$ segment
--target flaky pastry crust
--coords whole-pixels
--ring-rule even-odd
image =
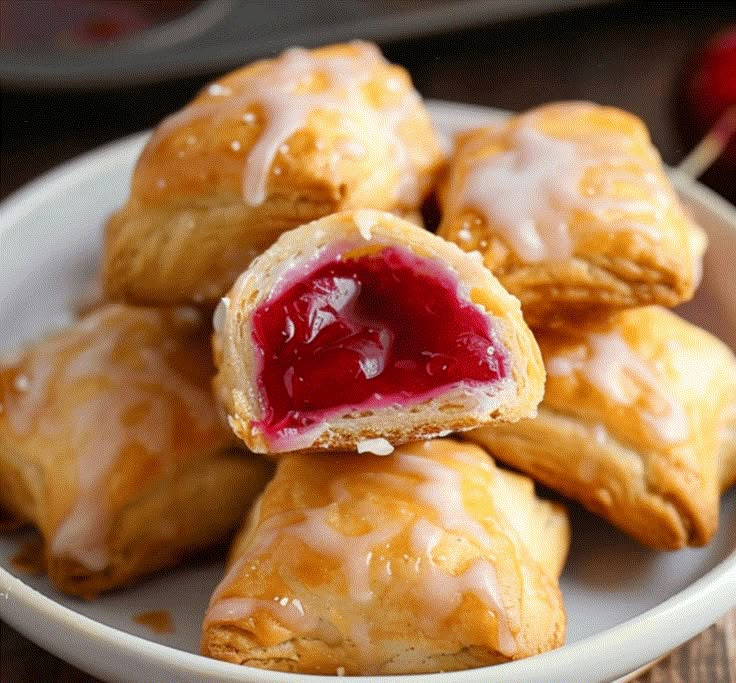
[[[458,670],[523,658],[561,645],[565,637],[565,616],[557,581],[569,544],[569,522],[562,506],[535,498],[532,482],[525,477],[499,470],[480,448],[445,439],[405,445],[389,457],[343,455],[324,464],[325,455],[292,454],[279,461],[277,471],[233,547],[227,575],[214,594],[203,628],[202,651],[205,655],[248,666],[292,672],[328,674],[400,674]]]
[[[441,193],[443,217],[438,233],[469,251],[480,250],[487,265],[510,292],[520,298],[526,319],[532,326],[545,325],[595,309],[618,309],[656,303],[670,307],[691,298],[699,282],[706,235],[688,216],[669,181],[643,122],[625,111],[581,102],[547,104],[515,117],[505,125],[476,129],[460,134]]]
[[[720,433],[721,446],[719,454],[719,478],[721,491],[724,492],[736,485],[736,399],[731,406],[725,410]]]
[[[137,309],[106,304],[69,328],[31,345],[0,367],[0,505],[15,522],[34,524],[42,534],[49,578],[60,591],[90,598],[105,590],[127,584],[145,574],[177,563],[183,556],[226,539],[272,472],[268,464],[240,449],[221,419],[208,389],[212,373],[206,328],[189,313]]]
[[[544,368],[533,336],[522,318],[518,301],[508,294],[488,270],[475,258],[442,239],[389,213],[365,210],[332,215],[285,234],[240,277],[215,315],[214,354],[218,372],[214,381],[215,393],[224,407],[233,430],[253,452],[275,454],[288,451],[314,449],[353,451],[364,441],[380,438],[394,446],[445,432],[468,429],[496,419],[513,421],[534,413],[544,389]],[[373,410],[351,410],[328,419],[287,445],[276,445],[268,441],[258,424],[263,410],[257,376],[260,360],[252,338],[252,317],[285,275],[308,271],[311,263],[331,245],[343,243],[373,249],[399,244],[414,254],[440,264],[456,277],[462,292],[488,316],[500,344],[507,351],[512,376],[487,387],[456,386],[416,405],[390,405]]]
[[[104,277],[107,294],[114,299],[153,305],[214,303],[224,294],[254,257],[271,245],[282,232],[339,210],[367,207],[404,213],[416,210],[430,190],[444,157],[427,112],[405,69],[385,61],[375,45],[357,42],[310,50],[291,50],[274,59],[258,61],[221,78],[202,91],[187,107],[161,123],[146,146],[133,174],[130,200],[108,222],[105,242]]]
[[[662,550],[704,545],[711,539],[718,525],[719,492],[733,482],[734,406],[736,399],[736,359],[730,349],[713,336],[659,306],[623,311],[594,327],[573,327],[536,333],[548,371],[545,397],[536,418],[469,432],[467,438],[487,448],[498,459],[526,473],[538,481],[582,503],[649,547]]]

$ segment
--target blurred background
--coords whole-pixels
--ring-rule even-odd
[[[555,99],[588,99],[629,109],[644,119],[666,162],[677,165],[726,109],[736,102],[736,2],[617,2],[605,0],[440,0],[261,1],[237,0],[0,0],[0,87],[2,91],[2,146],[0,158],[0,196],[5,196],[46,169],[97,145],[155,125],[162,117],[184,105],[203,84],[224,71],[295,44],[310,45],[358,37],[378,40],[389,59],[407,66],[423,96],[520,110]],[[736,203],[736,142],[704,176],[705,182]]]

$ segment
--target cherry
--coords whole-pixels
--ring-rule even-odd
[[[441,266],[418,257],[405,248],[387,247],[378,253],[328,262],[260,306],[253,318],[253,341],[263,358],[257,382],[266,414],[259,426],[266,435],[278,435],[286,429],[301,429],[344,409],[372,409],[394,403],[417,402],[460,382],[494,382],[508,376],[507,352],[496,342],[487,316],[473,304],[458,295],[458,282]]]
[[[730,107],[736,107],[736,28],[733,28],[710,42],[697,61],[690,84],[690,97],[694,114],[704,130],[710,129]],[[732,163],[736,163],[736,139],[732,138],[726,153]]]

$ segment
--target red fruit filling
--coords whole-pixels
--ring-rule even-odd
[[[488,319],[473,303],[458,296],[458,282],[446,269],[403,248],[389,247],[374,253],[355,251],[354,256],[336,256],[262,304],[254,315],[252,337],[262,359],[258,381],[265,417],[257,424],[267,437],[283,435],[285,429],[301,431],[331,415],[353,408],[372,409],[397,402],[416,403],[459,383],[491,383],[509,376],[508,355],[495,338]]]
[[[732,168],[736,168],[736,137],[733,133],[736,114],[736,29],[732,28],[709,43],[705,51],[699,56],[689,89],[692,107],[702,135],[720,119],[719,125],[714,130],[716,138],[725,148],[723,161]],[[728,111],[725,118],[721,118]]]

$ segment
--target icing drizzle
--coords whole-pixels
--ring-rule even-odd
[[[576,372],[582,373],[590,383],[617,403],[624,405],[633,405],[649,392],[642,416],[656,438],[666,443],[679,443],[688,439],[690,427],[686,411],[665,384],[656,367],[631,348],[619,332],[615,330],[607,333],[591,333],[586,336],[589,352],[581,347],[566,355],[555,356],[547,360],[546,367],[548,374],[554,376],[564,376]],[[639,389],[636,385],[643,385],[644,389]]]
[[[458,575],[450,575],[435,562],[433,552],[447,534],[460,534],[483,549],[492,545],[488,532],[468,511],[463,500],[461,473],[452,465],[420,453],[427,444],[421,444],[411,452],[401,449],[391,456],[390,471],[364,471],[334,479],[330,484],[330,503],[323,507],[280,513],[259,523],[249,540],[248,549],[234,564],[214,594],[205,623],[217,621],[242,621],[263,608],[292,629],[303,633],[313,631],[320,620],[300,603],[298,616],[293,608],[281,607],[277,598],[225,598],[224,593],[246,564],[253,563],[284,535],[295,537],[317,552],[339,560],[345,577],[348,593],[353,602],[369,605],[374,597],[371,580],[389,582],[394,570],[385,550],[393,540],[408,530],[409,548],[414,556],[404,555],[404,561],[417,572],[414,593],[423,606],[419,621],[427,633],[437,632],[443,620],[459,607],[465,594],[471,593],[484,603],[498,621],[498,650],[509,657],[516,651],[517,645],[511,626],[512,617],[503,601],[494,562],[483,557],[476,558]],[[346,535],[335,529],[329,520],[338,514],[339,505],[346,504],[360,516],[360,507],[365,504],[365,519],[370,520],[374,502],[354,496],[350,485],[362,481],[413,488],[413,496],[425,506],[429,514],[416,516],[410,521],[382,524],[360,535]],[[358,618],[347,626],[350,637],[365,657],[369,658],[371,620]],[[464,460],[461,456],[457,462],[467,462],[486,475],[492,469],[479,459]],[[449,441],[443,452],[452,456],[452,449],[463,449]],[[295,511],[303,517],[298,521],[286,522],[285,514],[293,521]],[[402,473],[411,475],[414,483],[404,477]],[[509,533],[516,533],[515,527],[510,526]],[[430,520],[436,516],[438,524]]]
[[[266,118],[258,140],[247,155],[242,178],[242,194],[245,201],[252,206],[260,205],[266,199],[266,182],[277,153],[294,133],[305,126],[310,113],[321,109],[347,114],[356,109],[363,115],[371,117],[372,130],[389,136],[400,171],[396,195],[407,203],[415,203],[419,200],[417,172],[408,147],[398,130],[420,103],[419,95],[411,88],[395,106],[377,109],[367,104],[362,89],[370,81],[376,65],[387,64],[376,45],[355,40],[351,45],[355,50],[349,55],[325,56],[300,48],[290,48],[264,68],[243,77],[236,90],[214,83],[207,91],[210,99],[194,103],[163,121],[154,134],[154,145],[177,128],[209,115],[216,121],[254,105],[262,106]],[[347,141],[346,154],[360,154],[365,152],[357,141]],[[324,86],[316,93],[308,87],[318,74],[326,78]],[[388,79],[387,88],[398,90],[402,85],[394,79]],[[244,123],[255,123],[255,114],[244,114]]]
[[[628,150],[632,143],[625,135],[612,133],[596,135],[596,144],[558,139],[540,131],[537,124],[538,114],[532,113],[520,119],[510,132],[510,149],[477,161],[467,174],[460,201],[481,211],[516,253],[526,261],[562,260],[570,257],[575,249],[569,223],[575,212],[584,212],[603,222],[606,230],[636,229],[658,240],[658,233],[649,222],[656,225],[673,201],[672,194],[662,190],[659,175],[654,172],[656,153],[650,145],[653,163],[639,161]],[[609,165],[600,188],[581,188],[586,171],[597,164]],[[613,196],[621,184],[640,198],[626,198]],[[585,111],[585,105],[568,106],[571,118],[578,111]]]
[[[27,354],[21,366],[24,389],[13,396],[6,412],[10,426],[18,436],[28,436],[33,429],[40,437],[66,439],[77,455],[77,492],[72,506],[49,540],[53,554],[73,558],[92,571],[102,571],[108,563],[105,485],[109,474],[126,448],[137,445],[160,461],[172,454],[176,429],[175,414],[183,410],[195,426],[202,431],[219,430],[216,412],[206,387],[199,387],[169,364],[166,358],[179,347],[171,338],[154,343],[146,333],[146,343],[131,348],[129,338],[140,338],[140,328],[156,330],[161,323],[160,315],[152,311],[136,311],[117,306],[109,306],[95,312],[68,330],[36,346]],[[62,400],[61,392],[72,391],[80,386],[72,406],[49,410],[49,405]]]

